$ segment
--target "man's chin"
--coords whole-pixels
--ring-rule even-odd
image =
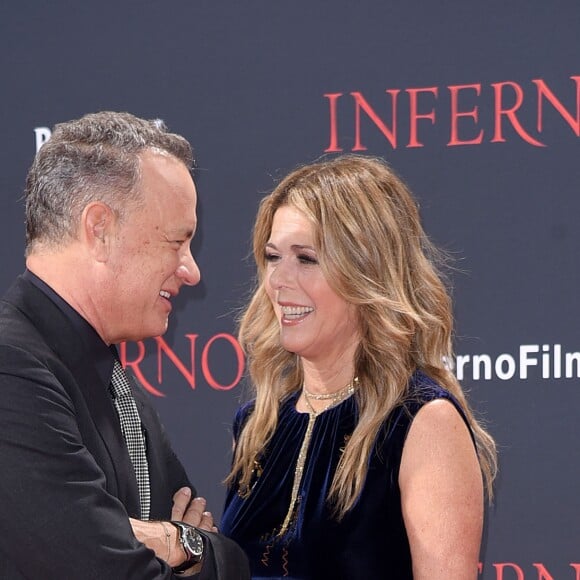
[[[148,339],[152,339],[157,338],[162,336],[166,333],[168,329],[169,321],[168,316],[165,320],[151,325],[151,327],[146,328],[144,327],[139,334],[130,339],[126,340],[128,342],[136,342]]]

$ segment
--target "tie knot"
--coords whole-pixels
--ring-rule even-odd
[[[113,370],[111,381],[112,390],[116,398],[124,397],[128,396],[132,396],[129,380],[125,371],[119,362],[120,361],[115,360]]]

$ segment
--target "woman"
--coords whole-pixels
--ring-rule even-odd
[[[241,320],[239,339],[246,353],[256,399],[240,408],[234,425],[235,451],[221,530],[242,545],[251,560],[253,578],[348,579],[476,579],[482,529],[484,487],[490,496],[496,466],[495,443],[474,418],[458,382],[444,363],[451,355],[452,319],[450,299],[434,265],[436,254],[421,227],[418,210],[409,191],[383,160],[349,155],[299,168],[286,177],[260,205],[254,231],[254,253],[258,269],[258,286]]]

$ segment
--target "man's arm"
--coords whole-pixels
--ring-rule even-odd
[[[125,580],[160,579],[175,579],[171,566],[135,537],[124,504],[107,488],[123,484],[115,479],[115,457],[106,455],[100,461],[111,461],[107,476],[88,448],[84,437],[101,437],[94,426],[81,433],[79,419],[91,424],[90,411],[82,408],[84,400],[73,401],[70,394],[50,370],[27,350],[3,346],[0,350],[0,491],[0,501],[3,507],[0,517],[0,578],[22,576],[44,580],[121,578]],[[247,564],[237,545],[224,539],[225,548],[214,551],[213,543],[220,544],[222,536],[212,534],[217,540],[208,539],[207,557],[199,579],[247,579]],[[210,530],[214,524],[199,501],[189,503],[190,495],[180,494],[177,502],[182,512],[173,516]],[[216,575],[216,558],[223,558],[234,567],[225,574]],[[153,524],[154,534],[167,545],[165,532]],[[171,543],[177,547],[175,532],[171,529]]]
[[[3,506],[0,518],[0,575],[7,577],[22,576],[47,580],[67,578],[99,579],[108,578],[141,579],[145,577],[168,580],[174,576],[169,567],[134,537],[124,505],[106,489],[105,475],[86,448],[77,424],[77,413],[71,398],[55,377],[30,354],[21,350],[3,347],[0,352],[0,502]]]

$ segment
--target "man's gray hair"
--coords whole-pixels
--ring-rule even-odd
[[[139,154],[148,149],[168,154],[183,162],[188,169],[192,169],[193,157],[191,146],[184,137],[169,132],[161,119],[145,120],[124,112],[101,112],[86,115],[79,119],[56,125],[49,140],[40,148],[28,173],[24,195],[26,204],[26,254],[30,253],[36,243],[56,246],[76,236],[82,211],[91,201],[104,201],[122,218],[130,204],[139,205],[139,192],[134,188],[140,177],[140,167]]]

